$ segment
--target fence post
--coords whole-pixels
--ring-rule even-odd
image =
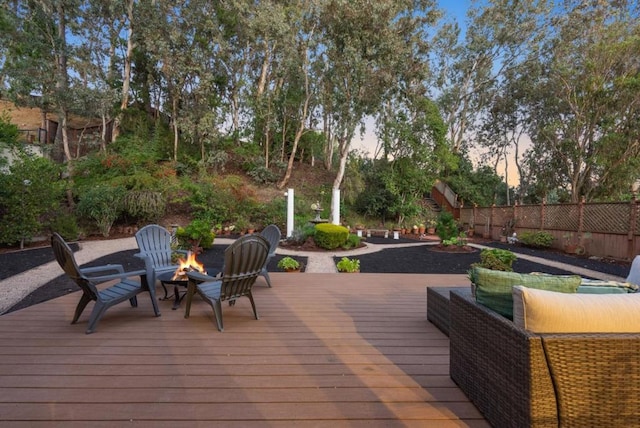
[[[585,196],[582,196],[579,202],[578,203],[579,214],[577,236],[581,237],[584,227],[584,207],[586,200]]]
[[[628,242],[627,259],[632,261],[635,256],[635,247],[636,231],[637,233],[636,227],[638,215],[638,202],[637,193],[634,191],[632,191],[632,198],[630,202],[630,221],[628,229]]]
[[[545,213],[546,197],[543,197],[542,201],[540,205],[540,222],[539,229],[542,230],[544,229],[545,219]]]
[[[494,202],[491,207],[490,216],[490,238],[493,239],[494,220],[495,216],[495,209],[496,205],[495,202]]]

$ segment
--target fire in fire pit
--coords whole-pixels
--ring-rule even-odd
[[[196,258],[195,254],[189,251],[186,259],[179,258],[178,261],[179,266],[174,275],[172,280],[176,280],[185,279],[186,272],[193,271],[197,271],[206,275],[206,271],[204,269],[204,265],[198,262]]]

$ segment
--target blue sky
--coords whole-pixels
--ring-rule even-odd
[[[447,15],[450,15],[456,18],[460,24],[463,24],[464,22],[466,11],[469,7],[471,3],[471,0],[438,0],[439,7],[445,11]]]

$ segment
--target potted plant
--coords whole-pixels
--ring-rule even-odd
[[[277,267],[285,271],[286,272],[299,272],[301,268],[299,262],[291,257],[287,256],[283,258],[277,263]]]
[[[424,223],[420,223],[418,226],[418,233],[419,235],[423,235],[424,234],[426,230],[425,225]]]
[[[344,256],[337,264],[336,266],[339,272],[351,273],[355,273],[360,271],[360,261],[357,259],[350,259]]]
[[[435,229],[437,222],[436,220],[432,219],[428,221],[427,226],[427,233],[431,235],[434,235],[435,233]]]

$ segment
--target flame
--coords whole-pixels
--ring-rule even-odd
[[[176,280],[185,275],[185,272],[192,271],[197,271],[206,274],[206,272],[204,269],[204,265],[200,263],[196,260],[196,254],[189,251],[186,259],[180,258],[178,260],[178,267],[174,275],[173,280]]]

